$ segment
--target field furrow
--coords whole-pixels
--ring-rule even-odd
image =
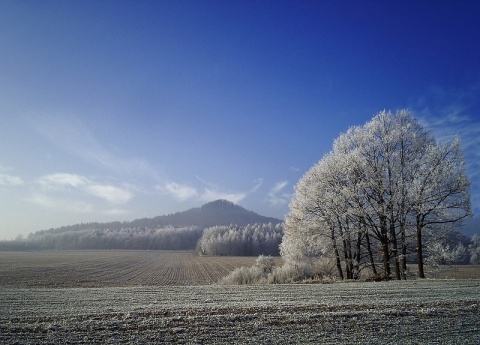
[[[0,340],[1,344],[76,343],[141,343],[145,344],[166,343],[200,344],[204,343],[231,344],[267,343],[272,344],[397,344],[455,344],[478,345],[480,341],[480,280],[425,280],[419,281],[372,283],[342,283],[327,285],[209,286],[116,287],[94,288],[6,288],[0,289]]]
[[[188,344],[248,344],[257,343],[280,344],[395,344],[400,341],[406,344],[480,344],[480,266],[464,266],[444,271],[445,276],[454,276],[458,280],[423,280],[368,283],[341,283],[325,285],[268,285],[232,286],[214,285],[219,279],[239,266],[251,266],[255,261],[255,257],[217,257],[199,256],[192,252],[168,251],[55,251],[49,252],[0,252],[0,344],[52,344],[56,343],[87,344],[175,343]],[[277,264],[281,264],[281,259],[276,257]]]
[[[200,285],[216,283],[219,279],[237,267],[253,264],[255,257],[200,257],[193,252],[183,251],[47,251],[45,252],[0,252],[0,286],[39,287],[85,287],[110,286],[163,285]]]

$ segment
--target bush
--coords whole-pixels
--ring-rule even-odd
[[[273,257],[269,256],[260,255],[256,260],[254,266],[250,267],[241,267],[236,269],[229,274],[220,281],[220,284],[232,285],[236,285],[255,284],[267,283],[267,277],[274,271],[275,267],[275,262]]]
[[[286,263],[280,267],[275,267],[275,262],[273,257],[260,255],[253,266],[249,267],[243,267],[237,268],[219,282],[220,284],[231,285],[260,284],[282,284],[300,282],[317,282],[326,283],[337,279],[332,274],[331,265],[327,262],[317,260],[313,263],[309,262],[294,263]]]
[[[239,267],[233,271],[228,275],[221,280],[219,284],[230,285],[241,285],[254,284],[258,284],[261,279],[261,275],[259,270],[254,267]]]

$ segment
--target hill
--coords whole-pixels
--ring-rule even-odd
[[[118,230],[124,228],[158,228],[167,226],[180,227],[187,227],[194,226],[204,228],[220,225],[226,225],[235,224],[241,226],[258,223],[265,223],[280,224],[282,220],[275,218],[263,216],[248,210],[227,200],[216,200],[203,205],[203,206],[172,214],[158,216],[151,218],[146,218],[136,219],[132,221],[101,223],[94,222],[63,226],[58,228],[40,231],[40,232],[59,233],[70,231],[75,231],[87,228],[100,230],[107,229]]]
[[[275,218],[262,216],[225,200],[217,200],[197,208],[193,208],[183,212],[151,218],[138,219],[128,222],[92,223],[84,223],[43,230],[32,233],[25,238],[11,241],[0,241],[0,250],[98,249],[157,249],[180,250],[192,250],[196,248],[206,229],[216,227],[216,231],[230,234],[219,239],[209,240],[206,245],[218,247],[222,246],[222,255],[232,255],[223,249],[226,242],[238,241],[234,233],[251,234],[242,238],[242,243],[237,245],[245,249],[242,253],[252,256],[255,252],[278,255],[278,249],[283,233],[280,220]]]
[[[270,217],[262,216],[252,211],[246,209],[227,200],[217,200],[208,203],[200,207],[191,209],[173,214],[135,220],[129,223],[129,227],[155,227],[171,225],[177,227],[191,226],[208,227],[219,225],[226,225],[235,224],[241,226],[257,223],[268,223],[277,224],[282,222],[282,220]]]

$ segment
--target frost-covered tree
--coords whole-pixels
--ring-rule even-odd
[[[471,214],[470,205],[470,196],[469,192],[470,182],[466,174],[462,149],[459,140],[457,139],[452,142],[428,147],[425,157],[412,186],[412,211],[415,217],[418,268],[420,277],[424,279],[422,233],[424,229],[440,227],[446,224],[454,224]]]
[[[476,233],[472,238],[469,246],[468,249],[470,257],[470,263],[475,264],[480,264],[480,236]]]
[[[31,234],[22,241],[23,245],[23,249],[34,250],[49,250],[53,249],[57,250],[74,249],[125,249],[180,250],[194,250],[203,233],[203,228],[195,226],[178,227],[168,226],[154,228],[136,227],[103,228],[95,227],[88,224],[72,227],[73,229],[66,231],[41,231]],[[0,249],[9,248],[0,244]]]
[[[227,226],[216,226],[205,229],[203,234],[198,243],[198,249],[201,254],[212,255],[248,256],[265,255],[272,255],[277,256],[279,253],[279,245],[282,241],[283,231],[282,225],[269,223],[265,224],[256,224],[258,223],[244,226],[233,225]]]
[[[466,175],[461,147],[458,140],[448,143],[438,144],[432,135],[406,111],[394,113],[383,111],[363,126],[353,127],[334,141],[332,151],[307,172],[295,187],[295,191],[285,223],[285,233],[280,251],[287,261],[291,260],[304,261],[321,256],[328,257],[337,268],[338,277],[350,279],[356,278],[363,269],[370,268],[373,274],[389,279],[393,274],[397,280],[406,278],[407,256],[413,249],[416,253],[419,277],[424,277],[424,245],[434,242],[438,229],[457,223],[470,214],[469,180]],[[377,272],[376,264],[380,261],[382,268],[381,273]],[[429,241],[424,243],[427,232]]]

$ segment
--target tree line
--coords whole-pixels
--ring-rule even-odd
[[[73,250],[96,249],[161,250],[199,250],[202,255],[239,255],[243,256],[258,255],[279,255],[279,247],[283,234],[283,227],[279,225],[257,223],[244,226],[233,225],[227,226],[217,226],[206,228],[195,226],[175,227],[170,225],[156,228],[140,227],[100,228],[98,223],[91,223],[92,227],[87,224],[51,230],[45,230],[33,233],[24,238],[20,237],[11,241],[0,241],[0,250]]]
[[[283,234],[283,228],[281,224],[275,224],[269,223],[267,224],[256,224],[244,226],[231,225],[229,226],[217,226],[206,229],[198,245],[200,253],[206,255],[231,255],[238,256],[245,255],[249,256],[268,255],[279,256],[279,246],[281,242]]]

